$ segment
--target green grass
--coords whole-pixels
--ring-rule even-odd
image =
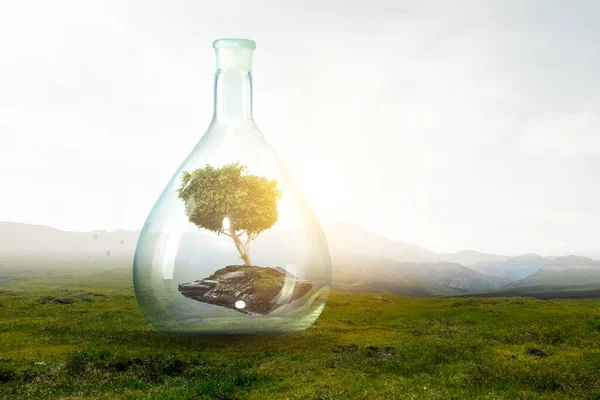
[[[314,326],[300,333],[281,335],[208,337],[160,334],[147,323],[138,308],[132,291],[130,271],[122,267],[111,270],[62,268],[48,269],[2,267],[0,271],[0,398],[269,399],[600,399],[600,299],[540,300],[519,297],[503,298],[425,298],[376,294],[332,293],[323,314]]]

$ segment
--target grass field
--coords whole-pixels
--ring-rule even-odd
[[[520,297],[500,298],[426,298],[372,294],[333,293],[321,317],[314,326],[300,333],[286,335],[203,337],[159,334],[147,323],[136,305],[128,269],[18,268],[0,267],[0,398],[21,398],[296,399],[600,399],[600,299],[540,300]]]

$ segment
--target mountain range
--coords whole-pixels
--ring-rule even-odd
[[[548,262],[532,274],[524,278],[511,283],[506,287],[523,287],[549,285],[570,285],[600,285],[600,261],[593,260],[587,257],[575,256],[568,256],[564,257],[558,257],[548,261]]]
[[[533,254],[511,257],[468,250],[455,253],[436,253],[407,242],[395,241],[350,223],[324,222],[323,226],[328,242],[332,259],[332,286],[333,290],[364,292],[381,292],[425,296],[453,295],[475,291],[544,285],[587,285],[600,282],[600,262],[586,257],[571,256],[565,257],[545,257]],[[0,222],[0,265],[7,265],[16,260],[35,260],[39,263],[55,263],[61,260],[78,260],[104,263],[108,266],[118,262],[125,265],[131,265],[139,233],[125,230],[81,232],[62,231],[51,227],[10,222]],[[253,247],[255,253],[277,252],[282,246],[274,232],[265,232]],[[200,240],[195,239],[199,250],[215,239],[212,235],[202,235]],[[225,262],[221,254],[212,254],[214,262]]]

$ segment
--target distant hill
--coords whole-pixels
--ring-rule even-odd
[[[557,257],[546,264],[533,274],[523,279],[514,282],[506,287],[514,287],[545,286],[554,285],[600,285],[600,262],[586,257],[576,256]]]
[[[505,278],[491,276],[478,272],[459,264],[447,262],[436,263],[402,264],[403,268],[411,270],[420,276],[435,284],[453,288],[471,291],[493,289],[501,287],[511,282],[509,279]]]
[[[467,250],[454,253],[436,253],[407,242],[393,240],[369,231],[362,227],[351,223],[329,222],[323,222],[323,228],[327,236],[328,243],[332,253],[350,253],[360,255],[388,258],[403,262],[450,262],[468,266],[491,261],[502,261],[510,258],[506,256],[484,253],[472,250]]]
[[[35,225],[7,222],[0,222],[0,257],[9,259],[20,258],[93,258],[132,259],[139,233],[124,230],[83,232],[62,231],[48,226]]]
[[[477,263],[471,267],[473,269],[484,274],[497,277],[506,278],[511,281],[515,281],[523,279],[533,274],[544,266],[552,262],[552,259],[541,256],[537,254],[532,253],[514,257],[512,257],[502,261],[493,261]]]
[[[364,228],[351,223],[329,222],[323,222],[322,226],[327,237],[328,243],[331,253],[364,255],[370,257],[375,257],[392,259],[398,261],[418,262],[421,261],[434,261],[437,254],[410,243],[400,241],[396,241],[371,232]]]
[[[410,243],[392,240],[350,223],[324,222],[324,227],[332,257],[333,287],[338,290],[382,292],[428,296],[435,295],[450,295],[467,291],[489,290],[505,286],[517,286],[572,284],[589,284],[600,280],[600,269],[597,262],[585,257],[561,257],[553,259],[531,254],[511,258],[471,250],[455,253],[438,254]],[[118,261],[121,265],[131,265],[139,233],[124,230],[83,232],[68,232],[49,227],[0,221],[0,266],[13,260],[38,259],[51,265],[63,261],[84,260],[109,266]],[[214,271],[215,266],[232,264],[238,261],[236,255],[226,243],[227,238],[205,233],[199,235],[186,232],[181,239],[195,243],[177,254],[180,267],[173,278],[187,281],[200,278],[198,272]],[[255,260],[294,263],[295,258],[289,237],[268,230],[253,244],[252,253]],[[462,260],[462,264],[451,260]],[[463,264],[473,264],[470,268]]]
[[[103,263],[109,266],[119,261],[121,265],[131,265],[139,232],[122,231],[68,232],[49,227],[7,222],[0,222],[0,266],[8,260],[19,260],[19,266],[23,260],[37,260],[47,262],[50,266],[62,261],[84,260]],[[332,248],[332,287],[337,290],[402,294],[424,296],[451,295],[462,291],[435,284],[413,272],[397,261],[380,257],[359,256],[346,253],[339,247]],[[210,234],[196,235],[185,233],[181,240],[193,241],[194,254],[182,253],[178,254],[178,258],[195,267],[208,270],[217,265],[231,264],[237,261],[230,248],[214,245],[222,239]],[[273,232],[265,232],[260,242],[255,243],[253,250],[257,258],[267,258],[286,259],[290,254],[284,243],[278,243],[278,236]],[[179,268],[174,278],[182,281],[201,278],[192,274],[192,268]],[[365,231],[357,228],[358,239],[370,240],[368,235],[360,237]],[[372,247],[372,251],[386,253],[386,247],[378,248]],[[385,238],[377,237],[370,243],[383,243]],[[348,236],[351,245],[356,244],[356,240]]]
[[[125,230],[82,232],[63,231],[51,227],[10,222],[0,222],[0,256],[9,254],[14,256],[59,254],[71,256],[77,255],[94,257],[104,255],[110,250],[112,257],[133,257],[139,233]],[[393,259],[402,262],[438,262],[445,261],[459,263],[466,265],[492,260],[503,259],[508,257],[477,252],[471,250],[455,253],[438,254],[407,242],[395,241],[367,230],[355,224],[335,222],[324,222],[323,227],[332,253],[347,253]],[[261,241],[269,242],[275,235],[268,231],[261,235]]]
[[[419,296],[429,296],[450,295],[464,292],[463,290],[447,287],[433,283],[429,280],[410,270],[405,265],[394,260],[376,257],[347,255],[334,255],[332,259],[332,288],[339,291],[362,292],[379,292]]]
[[[470,250],[467,250],[454,253],[441,253],[436,255],[435,258],[440,261],[445,261],[453,263],[459,264],[470,267],[479,263],[496,262],[502,262],[508,259],[509,257],[502,255],[491,254],[483,253],[478,251]]]

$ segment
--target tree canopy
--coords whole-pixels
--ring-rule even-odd
[[[281,196],[281,192],[277,187],[277,179],[272,180],[255,175],[247,174],[247,168],[236,162],[216,168],[207,164],[204,168],[200,168],[190,172],[184,171],[181,180],[181,185],[178,191],[178,197],[185,202],[185,208],[189,221],[200,227],[214,232],[218,234],[224,234],[232,238],[245,265],[251,265],[248,249],[251,241],[255,239],[260,233],[274,225],[278,218],[277,202]]]

